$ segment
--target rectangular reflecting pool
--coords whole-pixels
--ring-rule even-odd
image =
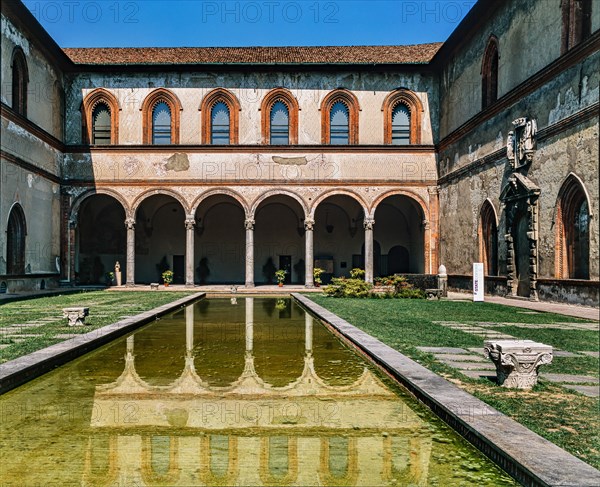
[[[291,299],[260,297],[204,299],[10,392],[0,397],[1,428],[0,437],[0,486],[262,486],[380,486],[513,486],[515,482],[403,390],[347,347]]]

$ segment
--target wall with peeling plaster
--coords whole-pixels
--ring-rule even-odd
[[[321,101],[331,91],[339,87],[347,88],[358,98],[361,110],[359,114],[359,144],[383,144],[383,103],[386,96],[395,89],[402,87],[415,91],[423,104],[422,131],[422,144],[432,144],[437,134],[437,85],[433,75],[405,73],[335,73],[307,72],[290,74],[284,73],[209,73],[124,74],[117,71],[109,74],[81,73],[69,78],[67,92],[67,143],[78,144],[82,143],[81,103],[85,96],[96,88],[102,87],[114,94],[119,101],[121,109],[119,113],[119,144],[142,144],[142,119],[141,108],[144,98],[156,88],[161,87],[170,89],[182,103],[180,144],[199,144],[201,139],[201,121],[200,104],[205,95],[215,88],[219,87],[228,89],[236,96],[241,105],[239,135],[240,145],[261,145],[261,101],[270,90],[282,86],[291,91],[299,102],[299,144],[321,144]]]
[[[62,83],[62,74],[45,57],[31,40],[25,37],[7,17],[2,15],[0,19],[1,36],[0,51],[1,56],[0,65],[2,80],[0,91],[0,99],[4,103],[12,107],[12,58],[15,47],[20,47],[23,51],[27,60],[27,65],[29,78],[27,100],[27,118],[61,141],[63,137],[64,116],[62,108],[64,104],[64,91]]]
[[[560,188],[571,172],[579,177],[588,193],[591,213],[590,238],[590,278],[597,281],[599,274],[598,200],[599,134],[598,111],[600,76],[600,55],[598,51],[552,78],[514,104],[463,133],[447,145],[442,139],[479,112],[481,105],[481,61],[490,33],[499,38],[499,98],[560,56],[560,1],[511,2],[470,39],[443,70],[440,84],[441,102],[440,130],[442,141],[438,161],[440,184],[440,262],[445,264],[450,274],[471,274],[473,262],[479,261],[478,229],[481,208],[486,198],[493,204],[498,218],[498,250],[500,275],[506,275],[505,213],[499,198],[511,172],[505,150],[508,131],[513,129],[512,121],[520,117],[535,118],[538,125],[537,149],[532,162],[524,174],[540,188],[538,236],[538,278],[543,279],[555,278],[556,209]],[[579,286],[581,302],[589,302],[597,293]],[[565,292],[544,292],[544,299],[565,300]],[[600,9],[593,7],[592,29],[598,30]],[[578,301],[571,295],[571,302]]]

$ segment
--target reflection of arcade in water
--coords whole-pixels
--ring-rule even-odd
[[[186,343],[185,366],[180,377],[168,385],[151,385],[137,374],[135,360],[135,336],[128,337],[124,371],[114,383],[96,387],[91,425],[92,434],[89,439],[85,459],[84,485],[325,485],[427,485],[431,446],[431,432],[424,422],[366,368],[352,385],[329,385],[316,374],[312,353],[313,317],[306,313],[304,367],[301,376],[285,386],[275,387],[262,380],[256,372],[254,362],[254,298],[246,298],[245,367],[240,377],[227,387],[211,386],[197,374],[194,362],[194,306],[186,307]]]

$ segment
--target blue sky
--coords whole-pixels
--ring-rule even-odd
[[[373,0],[243,0],[239,1],[217,0],[93,0],[24,0],[25,4],[61,47],[102,47],[255,46],[310,45],[363,45],[410,44],[445,41],[473,5],[473,0],[441,1]]]

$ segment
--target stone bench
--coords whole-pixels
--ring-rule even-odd
[[[152,283],[150,284],[151,290],[158,290],[159,287],[159,283]]]
[[[441,289],[426,289],[425,292],[428,300],[438,299],[439,300],[442,296],[443,290]]]
[[[68,326],[84,326],[85,317],[89,315],[89,307],[71,307],[69,308],[63,308],[63,317],[68,318]]]
[[[497,341],[485,341],[484,346],[484,356],[492,360],[496,367],[498,385],[509,388],[530,389],[537,383],[539,366],[551,363],[553,358],[551,346],[529,340],[499,340]]]

